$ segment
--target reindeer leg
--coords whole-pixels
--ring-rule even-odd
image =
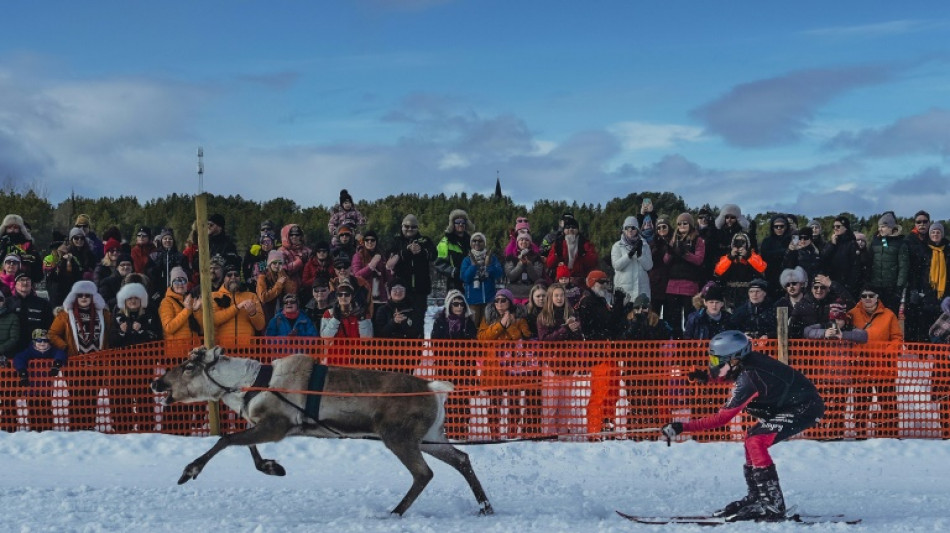
[[[449,465],[461,473],[468,483],[476,498],[480,506],[479,515],[490,515],[494,513],[493,509],[473,469],[467,454],[456,448],[446,441],[445,443],[425,443],[420,446],[422,451]]]
[[[291,426],[290,421],[283,417],[269,417],[260,423],[244,431],[221,437],[211,449],[185,467],[182,475],[178,481],[179,485],[197,477],[211,458],[224,449],[232,445],[249,446],[265,442],[275,442],[280,440],[284,437]]]
[[[256,468],[263,473],[268,475],[283,476],[286,474],[285,469],[273,459],[263,459],[258,450],[257,445],[250,445],[249,448],[251,454]]]
[[[402,515],[408,509],[430,481],[434,474],[425,461],[417,440],[408,440],[405,434],[401,435],[393,431],[381,431],[379,434],[383,442],[409,470],[413,477],[413,483],[406,495],[393,510],[392,514]]]

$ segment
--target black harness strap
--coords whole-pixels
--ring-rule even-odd
[[[315,363],[312,370],[308,386],[308,390],[312,392],[322,392],[324,389],[328,368],[326,365]],[[314,420],[319,420],[319,411],[322,395],[316,394],[312,394],[307,396],[305,408],[305,412],[307,416]]]
[[[262,364],[259,372],[252,386],[255,388],[267,388],[273,375],[273,366],[271,365]],[[246,411],[249,404],[252,399],[262,391],[249,391],[244,395],[243,404],[244,411]]]

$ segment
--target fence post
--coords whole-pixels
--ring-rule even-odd
[[[202,192],[195,197],[196,219],[196,226],[198,235],[200,288],[201,290],[204,346],[209,349],[214,346],[214,331],[213,312],[211,298],[211,284],[209,248],[207,225],[208,220],[206,194]],[[208,401],[209,433],[215,437],[221,434],[220,415],[220,407],[218,401]]]
[[[788,365],[788,307],[780,307],[776,309],[777,323],[777,355],[779,360]]]

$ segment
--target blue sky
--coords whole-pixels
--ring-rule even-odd
[[[506,194],[527,205],[540,198],[598,203],[643,190],[676,192],[690,205],[737,203],[748,213],[776,210],[819,215],[848,211],[864,216],[890,209],[905,217],[924,207],[943,220],[950,197],[950,5],[946,2],[672,2],[454,1],[417,0],[170,2],[15,2],[4,5],[5,31],[0,46],[0,175],[6,188],[35,188],[57,203],[72,192],[89,197],[133,195],[143,200],[197,190],[195,150],[205,149],[205,190],[262,200],[284,195],[304,206],[334,204],[343,186],[359,200],[401,193],[491,192],[498,172]]]

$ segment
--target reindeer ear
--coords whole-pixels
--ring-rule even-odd
[[[223,353],[223,349],[219,346],[215,346],[211,348],[206,350],[205,349],[203,360],[204,364],[210,364],[217,360],[221,357]]]
[[[204,357],[206,349],[202,345],[191,350],[188,359],[194,361],[200,361]]]

